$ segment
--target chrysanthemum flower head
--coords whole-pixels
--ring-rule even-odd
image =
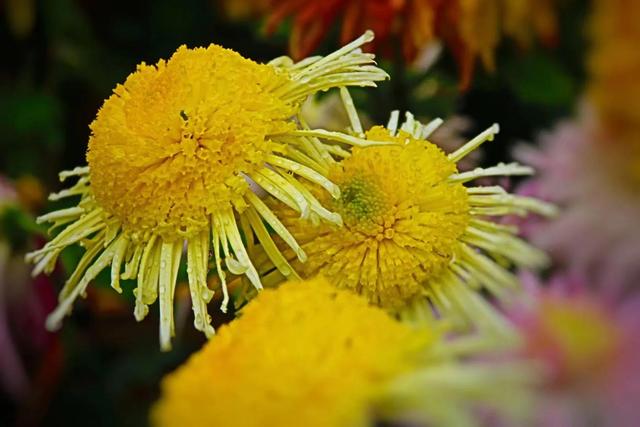
[[[221,328],[217,336],[183,366],[164,380],[162,397],[152,412],[153,424],[160,427],[221,425],[238,426],[302,425],[309,426],[371,426],[375,420],[394,416],[396,410],[411,402],[418,403],[415,411],[438,425],[473,425],[468,398],[487,386],[491,374],[479,365],[460,366],[455,351],[443,341],[442,330],[435,326],[418,328],[399,322],[353,293],[335,288],[320,277],[303,282],[290,282],[276,289],[265,290],[248,304],[239,318]],[[507,390],[513,391],[514,380],[518,375],[513,372],[493,377]],[[477,401],[487,401],[494,393],[490,391]]]
[[[95,200],[103,208],[119,219],[124,230],[139,233],[151,232],[171,241],[196,234],[209,226],[209,215],[229,207],[244,210],[248,205],[245,198],[249,185],[243,175],[254,176],[263,168],[268,156],[274,153],[274,143],[267,136],[286,133],[296,127],[289,119],[298,107],[271,90],[287,83],[289,77],[268,65],[255,63],[219,46],[212,45],[207,48],[189,49],[182,45],[167,62],[162,60],[155,65],[141,64],[125,83],[116,87],[114,94],[104,103],[92,125],[87,158],[90,170],[89,175]]]
[[[552,384],[561,387],[573,382],[579,383],[587,380],[596,382],[613,358],[618,346],[618,331],[608,317],[607,311],[594,299],[583,296],[574,297],[569,300],[548,295],[539,301],[536,321],[528,325],[527,334],[527,346],[525,352],[536,358],[545,358],[551,371]]]
[[[535,36],[547,42],[554,41],[557,32],[555,12],[557,0],[449,0],[445,1],[421,0],[236,0],[224,2],[230,13],[236,16],[248,16],[248,9],[259,15],[267,15],[266,28],[270,33],[287,18],[291,18],[290,50],[295,59],[311,54],[337,22],[341,24],[340,37],[343,42],[351,39],[357,34],[369,28],[376,32],[379,41],[386,42],[394,52],[400,45],[406,61],[413,61],[434,42],[442,41],[451,49],[460,66],[464,87],[469,84],[477,61],[481,60],[489,70],[494,67],[494,53],[503,35],[514,39],[521,45],[528,45]],[[237,14],[241,9],[245,13]]]
[[[491,311],[481,303],[477,292],[484,287],[497,296],[505,296],[509,289],[517,288],[517,278],[507,270],[509,265],[534,267],[544,265],[546,256],[515,236],[517,230],[491,221],[487,217],[511,214],[524,215],[530,211],[546,214],[554,213],[552,207],[537,200],[508,194],[502,187],[468,187],[463,184],[480,177],[530,174],[532,169],[515,164],[502,164],[489,168],[459,173],[455,164],[485,141],[492,139],[499,129],[496,124],[448,156],[426,138],[442,121],[423,126],[410,116],[399,130],[396,112],[387,128],[378,125],[366,132],[365,138],[377,141],[386,141],[390,145],[355,148],[342,161],[332,164],[328,176],[340,189],[341,197],[333,200],[319,193],[320,202],[342,215],[344,227],[336,227],[326,223],[314,225],[299,219],[295,212],[282,205],[276,208],[284,223],[308,255],[307,263],[293,263],[306,278],[321,273],[338,286],[363,294],[373,303],[394,311],[401,311],[426,297],[441,311],[465,314],[464,318],[488,327]]]
[[[592,29],[592,50],[589,56],[589,68],[591,75],[587,94],[593,101],[606,132],[611,136],[607,144],[617,141],[617,145],[635,145],[635,149],[640,153],[640,83],[637,78],[640,71],[640,52],[636,46],[640,38],[640,26],[636,25],[640,18],[640,3],[621,0],[595,0],[591,19]]]
[[[334,183],[340,187],[342,197],[332,202],[333,209],[342,216],[345,228],[337,229],[325,228],[321,231],[309,224],[295,222],[289,226],[300,243],[307,244],[309,258],[302,268],[310,273],[321,271],[337,283],[361,292],[374,302],[395,308],[405,306],[407,301],[421,293],[422,283],[426,278],[441,274],[452,259],[459,239],[470,222],[468,195],[461,183],[448,183],[446,179],[456,171],[455,164],[447,159],[446,155],[435,146],[413,141],[403,144],[410,135],[402,130],[397,136],[390,135],[384,127],[375,127],[367,132],[367,138],[386,139],[397,143],[391,146],[368,149],[354,149],[351,156],[333,167],[329,175]],[[410,253],[412,247],[417,249],[415,254]]]
[[[522,229],[533,243],[547,252],[569,272],[594,279],[593,283],[601,283],[617,287],[636,287],[640,278],[640,247],[637,243],[640,238],[640,230],[637,226],[637,219],[640,215],[640,194],[632,165],[634,160],[640,164],[640,150],[635,156],[616,140],[603,139],[598,118],[592,106],[586,105],[575,119],[559,123],[555,128],[541,135],[537,147],[523,145],[516,148],[515,157],[538,170],[538,175],[524,183],[519,192],[544,199],[556,204],[562,208],[562,213],[555,218],[543,220],[534,216],[522,223]]]
[[[603,292],[597,293],[587,290],[587,280],[575,277],[555,276],[544,285],[534,275],[526,274],[524,280],[531,291],[506,311],[520,332],[524,342],[520,357],[535,361],[542,369],[544,381],[540,386],[539,406],[535,407],[535,425],[583,425],[596,419],[604,426],[636,426],[639,421],[636,404],[640,393],[639,363],[640,341],[637,336],[637,329],[640,324],[638,305],[640,301],[637,297],[618,304]],[[585,411],[586,404],[590,410]]]
[[[597,112],[601,135],[597,135],[599,142],[612,152],[609,156],[617,156],[619,170],[636,189],[640,186],[640,83],[637,77],[640,72],[640,52],[637,47],[640,36],[640,27],[636,24],[640,19],[640,4],[636,2],[598,0],[594,2],[594,9],[592,14],[593,46],[589,59],[591,78],[587,93]]]
[[[77,206],[50,213],[39,219],[65,228],[42,249],[31,254],[28,259],[36,263],[34,274],[51,271],[60,252],[66,247],[78,243],[85,247],[85,253],[62,291],[60,305],[49,319],[49,328],[56,328],[75,300],[100,271],[111,265],[111,286],[120,292],[120,279],[137,279],[135,316],[139,320],[144,318],[151,303],[160,299],[161,345],[166,349],[173,331],[172,309],[175,286],[185,243],[189,282],[195,317],[195,327],[210,336],[213,332],[206,306],[213,294],[206,284],[211,249],[224,294],[223,311],[228,299],[222,263],[234,274],[245,274],[257,289],[261,288],[261,282],[244,246],[243,237],[255,234],[266,246],[272,241],[265,224],[286,238],[290,236],[277,218],[253,192],[251,186],[259,186],[268,194],[291,207],[302,216],[340,223],[340,216],[322,208],[313,195],[299,191],[298,177],[302,176],[338,196],[337,189],[302,152],[303,147],[322,146],[321,140],[307,138],[297,117],[302,102],[311,94],[338,86],[375,86],[375,81],[386,79],[386,73],[372,65],[374,56],[361,53],[360,46],[372,39],[374,34],[368,33],[327,57],[313,57],[296,64],[288,58],[279,58],[268,64],[258,64],[220,46],[190,49],[181,46],[168,61],[161,60],[155,65],[141,64],[103,105],[93,123],[87,156],[88,166],[61,173],[61,179],[77,175],[80,180],[72,187],[50,197],[54,199],[77,195],[82,198]],[[299,258],[304,261],[305,253],[291,241]],[[364,140],[351,139],[354,143],[367,144]],[[340,137],[333,132],[327,138]]]

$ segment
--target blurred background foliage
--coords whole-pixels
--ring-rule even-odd
[[[221,5],[212,0],[0,0],[0,151],[0,173],[23,186],[21,197],[31,197],[31,215],[18,211],[4,215],[0,227],[16,246],[37,245],[29,235],[44,232],[34,224],[32,216],[48,208],[42,195],[60,189],[57,172],[83,163],[91,122],[104,99],[141,62],[155,63],[159,58],[168,58],[179,45],[198,46],[216,42],[254,60],[265,61],[286,53],[288,34],[286,22],[273,36],[265,37],[260,21],[233,22],[225,17]],[[533,140],[536,134],[559,119],[570,116],[585,83],[586,17],[589,6],[588,1],[566,0],[558,10],[560,33],[553,47],[533,43],[526,51],[504,41],[499,48],[495,73],[478,69],[469,91],[460,93],[455,62],[446,49],[427,72],[408,69],[400,57],[381,60],[381,64],[393,77],[375,90],[355,90],[356,103],[375,121],[385,123],[391,109],[410,110],[422,118],[465,116],[473,121],[467,132],[471,135],[497,121],[503,129],[497,141],[486,146],[483,163],[490,164],[507,160],[514,143]],[[201,345],[204,339],[190,328],[184,328],[172,353],[159,353],[154,318],[136,325],[131,316],[131,304],[105,289],[107,281],[103,279],[103,288],[96,287],[76,309],[43,357],[27,357],[38,392],[19,404],[0,398],[0,425],[146,426],[148,405],[156,398],[159,379]],[[318,53],[327,53],[337,47],[338,29],[319,46]],[[62,269],[76,261],[78,253],[65,253]],[[64,275],[62,270],[53,276],[54,289],[61,285]],[[191,322],[187,303],[182,322]]]

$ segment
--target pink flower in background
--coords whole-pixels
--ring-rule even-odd
[[[640,190],[633,165],[634,161],[621,146],[607,143],[607,137],[601,132],[594,114],[585,108],[578,120],[561,123],[551,132],[540,137],[540,148],[522,146],[517,149],[515,155],[517,159],[534,167],[537,171],[536,177],[526,182],[520,189],[520,193],[537,197],[553,202],[561,208],[561,212],[555,219],[548,221],[535,220],[521,223],[522,230],[536,245],[549,252],[568,272],[594,278],[594,283],[607,283],[610,287],[633,286],[640,283]]]
[[[27,377],[11,335],[7,310],[6,293],[8,286],[6,274],[8,267],[10,255],[9,246],[0,236],[0,384],[3,390],[15,399],[25,394],[27,387]],[[0,211],[17,200],[17,195],[12,185],[4,178],[0,176]]]
[[[24,355],[37,356],[29,358],[36,362],[41,354],[50,347],[52,335],[44,329],[45,318],[55,305],[55,295],[50,281],[45,278],[31,278],[24,260],[24,252],[14,252],[9,241],[0,233],[0,390],[15,400],[23,399],[29,391],[30,382],[25,365]],[[0,219],[10,209],[16,209],[18,205],[18,195],[11,182],[0,176]]]
[[[17,200],[17,194],[12,184],[4,177],[0,176],[0,209],[9,204],[15,203]]]
[[[5,293],[8,285],[5,275],[9,258],[9,250],[8,245],[4,242],[0,241],[0,384],[5,392],[15,399],[23,397],[26,393],[28,386],[27,376],[12,336],[8,318],[6,297]]]
[[[632,427],[640,425],[640,412],[636,406],[640,399],[640,336],[637,332],[640,327],[640,297],[620,304],[588,291],[584,281],[574,277],[555,276],[543,287],[539,280],[531,275],[523,275],[523,283],[530,290],[520,302],[507,309],[507,313],[524,338],[524,345],[519,357],[539,363],[545,375],[533,413],[533,425],[557,427],[588,426]]]

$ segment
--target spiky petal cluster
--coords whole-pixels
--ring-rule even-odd
[[[430,277],[442,274],[456,253],[457,243],[470,221],[467,193],[461,183],[448,182],[447,177],[456,172],[455,165],[435,146],[413,141],[405,145],[401,143],[410,135],[402,131],[393,139],[397,144],[372,148],[355,148],[351,156],[333,167],[329,174],[331,180],[341,188],[341,198],[331,203],[333,209],[343,217],[344,226],[340,228],[302,223],[287,211],[281,214],[284,223],[308,255],[308,261],[299,267],[307,276],[320,271],[340,287],[356,290],[376,304],[396,309],[406,306],[408,301],[420,295],[423,290],[422,283]],[[374,139],[391,139],[388,131],[380,126],[367,131],[367,137]],[[397,165],[410,165],[400,172]]]
[[[499,131],[495,125],[453,153],[446,155],[426,139],[442,121],[423,126],[411,117],[398,130],[398,116],[395,112],[387,128],[375,127],[365,134],[368,139],[386,142],[390,145],[355,148],[341,162],[332,164],[328,177],[340,187],[341,198],[333,201],[319,194],[320,201],[343,216],[344,227],[337,227],[327,224],[312,225],[296,216],[294,212],[281,205],[277,209],[284,223],[309,257],[306,263],[293,263],[305,278],[322,273],[339,287],[350,289],[366,296],[370,301],[393,311],[403,311],[426,297],[443,314],[447,313],[484,328],[496,330],[505,326],[477,293],[484,287],[497,297],[504,297],[518,285],[517,277],[508,271],[508,266],[537,267],[545,265],[546,256],[515,236],[517,229],[490,221],[487,217],[534,212],[546,215],[554,213],[553,207],[534,199],[509,194],[501,187],[467,187],[463,184],[480,177],[530,174],[532,169],[515,164],[502,164],[489,168],[457,173],[456,163]],[[275,270],[265,282],[272,284],[282,279]],[[352,110],[353,129],[359,128],[357,116]],[[259,269],[269,271],[269,262],[264,262]]]
[[[555,14],[557,0],[449,0],[445,1],[417,0],[227,0],[228,8],[236,16],[254,13],[268,16],[267,31],[273,31],[285,18],[292,17],[293,23],[290,39],[290,49],[294,57],[300,58],[310,54],[330,31],[336,21],[341,21],[341,38],[344,43],[366,29],[373,29],[381,42],[389,42],[394,50],[399,39],[406,61],[412,61],[429,44],[438,40],[444,41],[453,52],[460,66],[464,86],[470,82],[476,61],[480,59],[490,70],[494,63],[494,53],[503,35],[513,38],[522,45],[530,43],[533,33],[547,42],[553,42],[557,32]]]
[[[214,333],[206,307],[214,292],[206,286],[211,253],[224,296],[222,310],[226,307],[228,296],[223,266],[234,274],[245,274],[257,289],[263,287],[242,240],[254,235],[266,247],[274,245],[267,226],[288,240],[301,261],[306,258],[277,217],[251,189],[254,184],[299,213],[302,217],[340,223],[340,216],[324,209],[315,197],[301,189],[298,180],[302,176],[338,197],[338,191],[306,153],[324,144],[306,136],[297,117],[302,103],[311,94],[338,86],[375,86],[375,81],[386,79],[385,73],[373,65],[373,55],[361,53],[360,46],[374,38],[370,32],[326,57],[313,57],[296,64],[290,58],[279,58],[265,65],[242,58],[239,54],[215,45],[193,49],[182,47],[167,61],[162,60],[152,67],[142,63],[103,105],[91,127],[92,132],[87,157],[89,166],[61,173],[61,179],[78,176],[77,184],[50,197],[54,200],[80,195],[79,205],[43,215],[39,220],[64,228],[45,247],[27,256],[36,265],[33,273],[51,272],[62,249],[79,243],[86,250],[61,293],[59,306],[48,319],[48,327],[56,329],[77,298],[103,269],[111,266],[111,286],[120,293],[120,279],[137,279],[135,316],[139,321],[148,314],[148,306],[159,299],[161,348],[168,349],[173,331],[173,296],[185,245],[189,283],[197,328],[209,336]],[[369,144],[362,139],[351,138],[352,144]],[[338,133],[325,136],[344,141]],[[275,261],[282,256],[272,252]],[[292,271],[281,269],[284,276]]]
[[[152,422],[157,427],[222,425],[247,427],[254,426],[297,425],[331,427],[371,425],[376,419],[385,420],[408,408],[414,415],[437,425],[476,425],[471,410],[471,400],[480,397],[475,402],[496,402],[507,397],[513,404],[525,371],[507,369],[499,374],[480,364],[459,365],[457,350],[442,340],[441,330],[434,325],[417,328],[399,322],[351,292],[336,289],[323,279],[317,278],[304,282],[290,282],[276,289],[265,290],[245,308],[241,317],[221,328],[218,335],[184,365],[164,380],[162,396],[152,412]],[[467,349],[461,353],[475,353]]]

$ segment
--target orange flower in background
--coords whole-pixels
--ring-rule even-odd
[[[340,36],[341,42],[350,40],[367,29],[374,30],[379,44],[373,48],[383,47],[387,51],[397,47],[398,42],[406,62],[413,62],[432,42],[441,41],[450,48],[460,67],[462,87],[469,85],[478,58],[489,71],[494,68],[494,52],[503,36],[513,39],[521,46],[527,46],[535,36],[548,43],[553,42],[556,36],[555,6],[558,0],[246,0],[242,1],[227,1],[227,9],[237,17],[237,10],[243,10],[243,17],[253,14],[267,15],[266,32],[271,33],[286,19],[291,18],[290,52],[294,58],[302,58],[312,53],[326,36],[337,21],[341,23]]]
[[[222,6],[223,11],[227,17],[233,20],[240,20],[261,15],[267,12],[271,0],[222,0],[220,3]],[[214,6],[217,2],[217,0],[213,0]]]
[[[635,128],[640,127],[640,81],[638,77],[640,73],[640,50],[638,46],[640,39],[640,2],[623,0],[597,0],[592,16],[593,47],[590,60],[591,81],[590,94],[598,108],[602,119],[611,128],[633,125]]]
[[[269,15],[266,25],[267,34],[273,32],[282,21],[289,17],[293,17],[293,24],[290,37],[290,50],[293,58],[301,58],[310,55],[326,35],[335,21],[342,21],[340,40],[348,39],[363,28],[373,30],[377,37],[384,41],[390,36],[395,19],[405,8],[404,0],[328,0],[324,1],[312,0],[270,0],[268,11]]]
[[[637,46],[640,42],[640,3],[636,1],[618,0],[597,0],[595,4],[595,9],[592,15],[593,48],[590,60],[591,81],[589,94],[597,109],[601,123],[606,134],[605,141],[614,140],[624,147],[624,157],[635,159],[635,173],[640,180],[640,79],[640,50]]]
[[[548,45],[554,43],[557,31],[555,12],[556,0],[451,0],[447,1],[435,0],[406,0],[413,3],[430,4],[438,4],[436,23],[436,34],[449,46],[459,65],[463,87],[467,87],[471,81],[478,58],[487,70],[494,71],[494,53],[503,36],[513,39],[522,47],[527,47],[536,36]]]

